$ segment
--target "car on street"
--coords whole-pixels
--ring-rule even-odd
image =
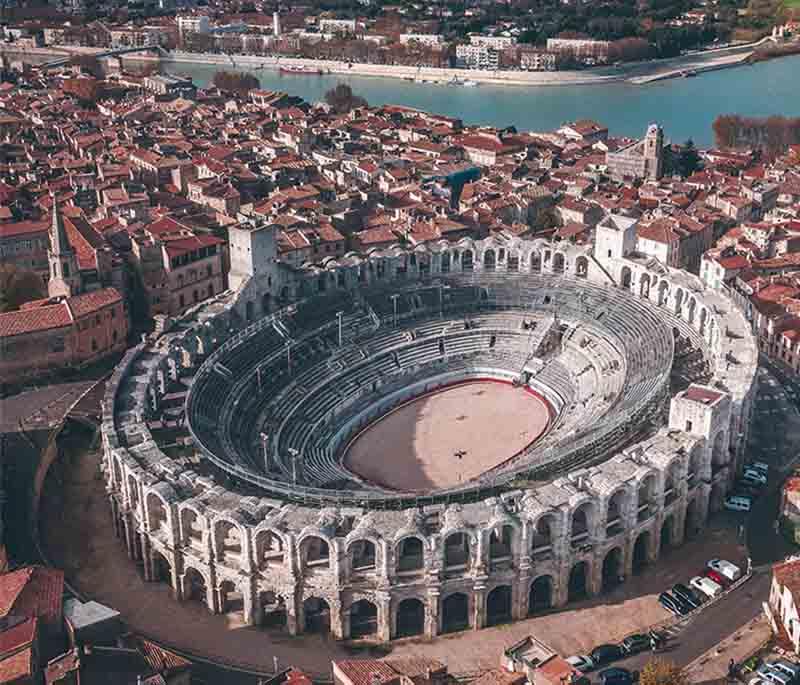
[[[767,463],[760,461],[753,461],[755,462],[750,462],[745,465],[745,468],[761,471],[764,475],[768,475],[769,467]]]
[[[649,635],[643,634],[633,634],[624,639],[620,644],[626,656],[636,654],[650,649],[651,643],[651,639]]]
[[[730,511],[741,512],[749,512],[751,508],[751,498],[738,495],[733,495],[726,498],[724,502],[724,508]]]
[[[660,594],[658,598],[659,603],[666,609],[678,617],[682,616],[689,612],[689,608],[677,598],[668,592],[665,591]]]
[[[766,486],[768,479],[766,474],[761,471],[757,469],[745,468],[742,473],[742,480],[751,480]]]
[[[704,573],[705,576],[713,581],[719,585],[723,588],[727,587],[729,581],[723,576],[715,570],[707,568]]]
[[[733,563],[723,559],[714,558],[707,562],[707,567],[712,570],[720,574],[722,577],[731,582],[738,580],[742,574],[741,569]]]
[[[623,650],[619,645],[613,644],[604,644],[596,647],[590,652],[590,656],[596,667],[618,660],[623,656]]]
[[[786,659],[776,659],[768,663],[773,669],[784,673],[792,679],[795,680],[800,676],[800,665],[792,662]]]
[[[695,608],[699,607],[702,603],[702,599],[693,591],[688,586],[678,583],[672,587],[672,594],[685,602]]]
[[[587,655],[575,655],[567,658],[566,661],[574,668],[582,673],[586,673],[591,671],[595,668],[595,664],[592,658]]]
[[[599,673],[600,682],[604,685],[631,685],[635,680],[635,674],[626,668],[618,667],[613,667],[604,670]]]
[[[723,593],[723,587],[708,577],[696,576],[689,581],[689,586],[706,597],[713,598]]]
[[[746,685],[773,685],[768,681],[761,677],[756,675],[751,678]]]
[[[768,664],[764,663],[755,671],[755,675],[775,685],[790,685],[793,679],[792,677]]]

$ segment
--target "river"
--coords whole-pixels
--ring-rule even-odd
[[[693,78],[680,78],[639,86],[623,83],[569,86],[504,86],[482,85],[474,88],[416,83],[390,78],[326,75],[285,75],[273,70],[254,70],[263,88],[285,91],[311,102],[322,99],[326,91],[341,81],[347,83],[372,105],[397,104],[460,118],[467,124],[481,124],[502,127],[513,125],[520,130],[546,131],[555,129],[565,122],[583,118],[592,118],[608,126],[613,135],[641,136],[649,123],[658,122],[663,126],[668,139],[680,143],[691,137],[699,146],[713,146],[712,122],[718,114],[735,113],[751,116],[775,115],[800,116],[800,55],[698,75]],[[168,72],[190,74],[199,86],[205,86],[220,67],[183,63],[166,64]]]

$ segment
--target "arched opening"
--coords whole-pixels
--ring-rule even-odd
[[[571,526],[571,541],[573,546],[579,546],[588,542],[590,535],[590,525],[592,509],[591,503],[587,502],[577,508],[573,514]]]
[[[552,607],[552,602],[553,582],[552,577],[547,575],[537,577],[532,583],[529,591],[528,606],[528,615],[533,615],[548,610]]]
[[[445,569],[451,571],[465,570],[469,565],[470,551],[469,538],[464,532],[450,534],[445,541]]]
[[[681,315],[683,303],[683,293],[682,289],[678,288],[675,293],[674,306],[674,311],[676,315],[680,317]]]
[[[493,249],[487,249],[484,253],[484,271],[495,271],[496,265],[496,257],[495,253]]]
[[[512,588],[507,585],[495,587],[487,597],[486,613],[487,617],[486,622],[488,626],[492,626],[510,622],[512,619]]]
[[[217,559],[225,563],[233,564],[240,558],[242,553],[241,536],[239,529],[231,523],[226,521],[221,521],[216,523],[215,528],[216,549]]]
[[[254,320],[254,305],[252,301],[247,301],[245,305],[245,317],[248,322]]]
[[[163,530],[165,533],[167,529],[167,513],[166,508],[163,502],[158,496],[153,493],[149,493],[146,500],[148,520],[148,524],[150,531],[156,533]]]
[[[446,598],[443,602],[442,609],[442,633],[449,633],[464,630],[470,627],[469,612],[469,599],[467,595],[463,593],[454,593]]]
[[[632,569],[634,574],[638,574],[642,572],[649,562],[649,555],[648,551],[650,543],[650,531],[643,531],[636,539],[633,550]]]
[[[303,540],[300,547],[301,559],[303,569],[309,571],[325,569],[329,568],[329,546],[327,542],[321,538],[316,536],[309,536]]]
[[[262,297],[262,312],[265,316],[270,313],[272,305],[272,297],[270,293],[265,293]]]
[[[565,258],[563,254],[559,252],[555,252],[553,259],[552,267],[553,273],[558,274],[563,274],[565,269]]]
[[[677,499],[679,495],[679,470],[680,466],[679,462],[676,460],[669,465],[665,475],[664,488],[664,502],[665,506],[669,505]]]
[[[225,580],[219,585],[220,612],[225,613],[231,613],[242,612],[244,608],[244,599],[243,595],[232,581]]]
[[[508,256],[506,269],[510,272],[515,272],[519,271],[519,254],[516,252],[509,252]]]
[[[568,584],[568,602],[577,601],[586,598],[587,594],[588,564],[584,561],[580,561],[573,566],[570,572]]]
[[[588,275],[588,271],[589,263],[587,257],[581,256],[576,259],[576,276],[580,278],[586,278]]]
[[[263,628],[278,630],[282,630],[286,628],[287,624],[287,612],[284,598],[271,591],[263,591],[258,594],[259,605],[261,613],[261,624]]]
[[[674,527],[674,517],[670,514],[665,518],[660,531],[660,547],[662,554],[671,547],[673,543]]]
[[[630,289],[632,282],[632,273],[629,267],[626,266],[622,268],[621,275],[620,284],[623,289]]]
[[[545,515],[538,520],[534,529],[532,539],[532,552],[533,556],[541,559],[552,553],[553,523],[553,517],[549,515]]]
[[[350,545],[349,549],[350,567],[353,573],[365,573],[376,570],[376,549],[374,543],[368,540],[357,540]]]
[[[722,510],[726,494],[726,483],[722,481],[715,481],[712,485],[709,502],[709,507],[711,512],[716,512]]]
[[[540,252],[536,251],[531,254],[531,259],[530,268],[532,272],[541,272],[542,268],[542,257]]]
[[[160,552],[154,549],[151,554],[153,563],[153,579],[157,582],[163,582],[168,584],[172,583],[171,565],[165,556]]]
[[[694,324],[696,309],[696,302],[694,298],[690,298],[688,305],[688,312],[687,319],[689,324],[692,325]]]
[[[602,587],[603,591],[609,591],[616,587],[621,582],[622,570],[622,551],[619,547],[615,547],[607,553],[604,559],[602,567]]]
[[[493,562],[501,562],[510,560],[512,555],[512,549],[513,529],[511,525],[506,525],[498,529],[492,530],[490,534],[489,547],[490,560]]]
[[[440,263],[440,269],[442,273],[450,273],[450,255],[447,251],[441,254]]]
[[[684,539],[689,540],[693,538],[699,533],[701,524],[699,512],[699,507],[696,497],[689,501],[686,511],[684,526]]]
[[[708,318],[707,310],[705,308],[701,308],[699,316],[699,331],[702,336],[705,335]]]
[[[304,624],[306,633],[326,634],[330,632],[330,609],[327,601],[321,598],[315,597],[310,597],[303,601]]]
[[[473,271],[473,254],[471,250],[466,250],[462,253],[461,260],[461,265],[462,271],[469,272]]]
[[[185,570],[183,583],[184,587],[183,596],[185,600],[193,601],[197,601],[205,603],[207,599],[207,589],[204,577],[196,569],[189,568]]]
[[[702,467],[702,456],[700,450],[696,450],[692,452],[690,459],[687,476],[687,483],[689,489],[693,488],[699,481]]]
[[[643,273],[640,278],[639,285],[639,294],[643,297],[649,297],[650,287],[650,277],[648,273]]]
[[[667,281],[661,280],[658,286],[658,305],[662,307],[666,305],[668,299],[669,293],[669,286]]]
[[[612,537],[623,531],[624,527],[624,518],[623,520],[625,494],[625,490],[617,490],[608,501],[606,532],[606,537]]]
[[[655,505],[655,501],[656,479],[654,475],[650,473],[641,483],[638,490],[637,521],[642,522],[649,518],[654,513]]]
[[[377,607],[371,602],[365,599],[354,602],[350,609],[350,638],[357,639],[377,635]]]
[[[284,561],[284,547],[282,538],[271,531],[262,531],[257,534],[255,542],[256,552],[256,561],[259,569],[262,570],[283,565]]]
[[[409,537],[402,540],[396,547],[396,571],[399,573],[407,573],[423,570],[424,560],[423,543],[419,538],[413,537]]]
[[[716,434],[713,441],[712,454],[712,470],[714,474],[723,467],[727,465],[728,459],[728,455],[725,446],[725,434],[724,430],[720,430]]]
[[[425,608],[423,602],[416,598],[408,598],[400,602],[398,606],[396,620],[396,636],[400,638],[423,634],[424,631],[425,615]]]

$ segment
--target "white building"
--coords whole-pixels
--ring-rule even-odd
[[[178,29],[181,36],[191,33],[201,33],[206,34],[210,32],[210,27],[209,18],[204,15],[191,15],[187,16],[177,16],[177,23]]]
[[[355,19],[346,20],[344,19],[322,19],[318,21],[318,26],[320,33],[344,35],[355,34],[357,29],[357,24]]]
[[[570,54],[578,58],[590,58],[607,57],[610,45],[609,41],[602,41],[587,39],[577,39],[551,38],[547,40],[547,50],[551,52],[556,52],[566,54]]]
[[[474,46],[485,47],[500,51],[501,50],[510,48],[516,45],[516,39],[509,36],[494,36],[472,35],[470,37],[470,44]]]
[[[467,45],[457,45],[456,52],[457,63],[459,67],[471,69],[496,70],[499,65],[499,59],[498,52],[491,48],[485,46]]]
[[[552,71],[556,69],[556,55],[541,50],[531,49],[521,49],[519,53],[520,59],[520,68],[524,70],[533,71]]]
[[[410,33],[406,34],[401,34],[399,38],[399,42],[404,45],[415,43],[431,47],[441,47],[444,43],[444,37],[440,34],[425,34]]]

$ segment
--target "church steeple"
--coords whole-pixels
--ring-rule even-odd
[[[55,196],[51,193],[52,207],[50,238],[50,248],[48,252],[48,256],[50,267],[50,276],[48,286],[48,292],[50,297],[77,295],[80,290],[80,275],[75,252],[67,237],[64,221]]]

